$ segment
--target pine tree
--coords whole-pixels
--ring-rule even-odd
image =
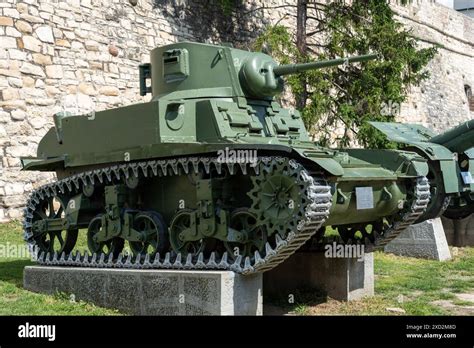
[[[287,78],[289,87],[303,116],[306,126],[317,135],[318,142],[322,145],[335,145],[343,147],[355,142],[367,147],[391,147],[384,136],[370,126],[367,121],[394,121],[401,103],[406,100],[409,87],[418,84],[429,76],[425,68],[437,51],[437,47],[419,48],[417,41],[407,29],[395,19],[388,0],[355,0],[348,2],[339,0],[326,4],[305,0],[297,0],[297,30],[294,37],[287,28],[279,24],[268,28],[256,41],[256,49],[266,48],[282,65],[291,62],[304,62],[370,53],[378,53],[378,59],[373,61],[306,72]],[[342,128],[342,134],[334,140],[335,130]]]

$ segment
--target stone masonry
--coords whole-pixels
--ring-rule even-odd
[[[412,31],[413,36],[421,40],[421,45],[428,45],[437,44],[441,45],[437,55],[429,64],[430,78],[417,87],[412,87],[408,101],[401,106],[400,121],[408,123],[420,123],[438,132],[442,132],[460,123],[474,118],[474,109],[470,111],[468,100],[465,91],[465,86],[469,86],[474,92],[474,19],[441,5],[424,1],[417,1],[408,7],[398,6],[393,7],[399,21]]]
[[[52,174],[21,172],[19,156],[35,156],[38,142],[53,124],[52,115],[56,112],[66,110],[76,113],[84,113],[94,110],[98,111],[145,101],[151,97],[140,97],[138,91],[138,64],[149,61],[149,51],[158,46],[182,40],[195,40],[224,41],[228,38],[219,38],[219,32],[209,32],[187,12],[181,11],[165,1],[139,0],[136,7],[126,0],[1,0],[0,6],[0,221],[21,218],[21,211],[27,195],[32,189],[47,182],[53,178]],[[294,10],[281,7],[286,0],[262,1],[252,1],[246,8],[253,11],[248,26],[237,28],[241,39],[247,42],[258,34],[257,27],[263,28],[266,23],[284,18],[283,22],[289,20],[285,14]],[[203,32],[196,32],[201,25]],[[195,13],[198,18],[202,13]]]
[[[214,41],[231,40],[238,45],[246,46],[266,25],[281,22],[295,29],[294,7],[283,7],[287,4],[295,4],[297,0],[255,0],[243,2],[248,18],[230,18],[228,27],[233,27],[237,36],[225,37],[217,29],[224,17],[211,13],[207,15],[216,26],[205,26],[206,14],[199,13],[200,2],[188,0],[183,2],[195,3],[196,11],[181,11],[175,5],[184,1],[138,0],[136,7],[126,0],[1,0],[0,8],[0,221],[19,218],[27,194],[34,188],[52,179],[53,175],[20,171],[19,156],[34,156],[39,141],[52,124],[52,114],[62,110],[80,113],[122,106],[149,100],[138,95],[138,64],[149,61],[148,52],[157,46],[181,40]],[[426,1],[419,1],[406,8],[394,6],[400,20],[413,30],[413,35],[423,40],[422,45],[440,43],[444,45],[430,65],[431,78],[410,91],[409,101],[401,107],[400,121],[419,122],[441,131],[473,117],[474,113],[470,112],[463,86],[468,85],[474,90],[474,20],[446,7]]]

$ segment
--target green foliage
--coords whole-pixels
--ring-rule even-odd
[[[218,5],[226,15],[230,15],[233,9],[237,6],[237,1],[239,0],[216,0],[216,1]]]
[[[272,55],[282,63],[312,61],[316,55],[318,60],[371,53],[377,53],[379,58],[373,61],[306,72],[289,78],[288,84],[293,95],[301,94],[304,90],[308,91],[308,99],[302,113],[306,126],[318,135],[319,142],[323,145],[330,145],[334,139],[335,130],[342,127],[344,133],[336,140],[337,146],[347,146],[354,140],[365,147],[390,147],[384,136],[370,126],[366,121],[394,121],[399,105],[406,99],[408,88],[419,83],[429,76],[424,68],[437,52],[436,47],[417,49],[417,42],[401,24],[395,20],[388,1],[374,0],[355,0],[350,3],[340,0],[324,5],[322,10],[324,14],[313,29],[320,33],[318,37],[310,37],[307,52],[299,52],[292,36],[286,28],[280,25],[268,28],[256,43],[256,48],[268,47]]]

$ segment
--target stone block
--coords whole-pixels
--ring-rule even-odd
[[[451,255],[448,246],[445,234],[441,220],[437,218],[413,225],[409,227],[396,238],[384,247],[385,252],[392,253],[397,255],[430,259],[442,261],[451,259]]]
[[[23,33],[32,33],[32,27],[28,22],[20,20],[19,20],[17,21],[16,21],[15,25],[18,30]]]
[[[32,36],[23,36],[22,40],[24,48],[31,51],[36,52],[40,52],[41,50],[42,45],[40,41],[34,37]]]
[[[265,296],[274,296],[287,298],[292,294],[305,288],[309,289],[316,288],[324,291],[330,297],[338,300],[351,301],[374,295],[374,280],[373,253],[368,253],[364,254],[363,260],[359,261],[355,258],[330,258],[326,257],[324,252],[297,252],[287,260],[276,268],[264,273],[264,288]]]
[[[41,77],[45,77],[45,75],[43,69],[40,67],[26,62],[24,63],[23,63],[20,69],[20,70],[22,73],[32,75]]]
[[[49,43],[54,43],[54,38],[52,28],[48,26],[40,26],[35,30],[36,34],[41,41]]]
[[[222,271],[156,270],[102,269],[63,267],[29,266],[24,269],[24,287],[28,290],[50,294],[61,292],[74,295],[76,299],[91,302],[99,306],[118,309],[126,313],[137,315],[262,315],[262,274],[246,276],[239,275],[228,271]]]
[[[13,19],[9,17],[5,16],[1,16],[0,19],[0,25],[3,26],[12,26],[13,24]]]

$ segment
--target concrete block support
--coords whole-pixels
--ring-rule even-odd
[[[326,257],[324,252],[297,252],[286,261],[276,268],[265,273],[263,277],[265,295],[282,296],[287,297],[292,294],[303,288],[318,288],[325,291],[328,296],[338,300],[351,301],[374,295],[374,276],[373,253],[365,253],[363,260],[359,261],[355,258],[330,258]]]
[[[28,290],[50,294],[57,292],[62,292],[75,295],[76,300],[83,300],[91,302],[99,306],[118,309],[126,313],[137,315],[262,315],[262,274],[246,276],[239,275],[228,271],[223,271],[155,270],[102,269],[59,267],[29,266],[24,269],[24,287]]]
[[[413,225],[408,228],[404,231],[395,239],[385,246],[385,252],[393,253],[397,255],[431,259],[442,261],[451,259],[451,255],[448,246],[445,234],[441,220],[439,218],[431,220],[428,220],[419,224]]]
[[[466,246],[474,246],[474,214],[467,217],[462,219],[454,220],[443,217],[441,218],[446,236],[449,245],[461,247]]]

